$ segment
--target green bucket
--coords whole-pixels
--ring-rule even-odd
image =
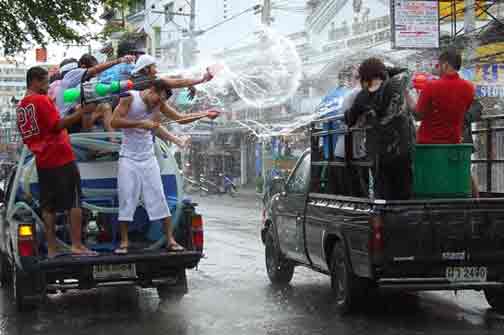
[[[414,193],[417,198],[439,198],[470,197],[472,193],[471,184],[471,156],[473,147],[472,144],[428,144],[424,145],[416,145],[414,157]]]

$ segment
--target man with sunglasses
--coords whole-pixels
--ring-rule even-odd
[[[114,112],[111,123],[113,128],[123,128],[123,139],[121,147],[118,172],[119,222],[120,222],[121,242],[119,248],[114,251],[119,254],[124,254],[128,252],[128,223],[133,222],[135,212],[141,197],[150,220],[163,220],[166,240],[166,250],[171,251],[180,251],[184,249],[173,238],[170,212],[165,196],[158,163],[154,153],[154,138],[153,134],[159,127],[160,114],[164,114],[168,118],[182,124],[190,123],[198,118],[207,117],[214,119],[220,114],[216,111],[212,111],[188,114],[181,114],[166,103],[169,93],[170,87],[164,80],[157,80],[150,83],[149,87],[141,91],[130,91],[129,96],[121,98],[117,107]]]

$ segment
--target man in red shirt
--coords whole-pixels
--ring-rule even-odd
[[[23,141],[35,156],[40,192],[40,201],[45,228],[48,248],[48,257],[53,258],[57,253],[57,246],[54,228],[57,211],[70,211],[72,254],[79,255],[97,255],[88,249],[81,243],[81,225],[82,219],[80,177],[74,153],[71,146],[68,134],[66,129],[81,121],[82,109],[62,119],[54,104],[47,94],[48,90],[48,72],[40,67],[32,67],[27,73],[27,88],[26,96],[22,99],[17,108],[17,122]]]
[[[428,82],[421,93],[416,107],[416,111],[422,121],[417,134],[417,144],[458,144],[462,142],[462,137],[464,129],[464,118],[466,113],[470,108],[474,101],[475,93],[475,89],[472,83],[461,78],[458,74],[462,64],[462,56],[453,48],[442,53],[439,58],[440,79]],[[474,197],[479,197],[479,193],[476,181],[471,177],[472,188]]]
[[[441,54],[439,58],[440,79],[428,82],[421,93],[416,107],[416,111],[422,120],[420,127],[417,134],[417,144],[456,144],[461,143],[464,118],[464,115],[473,102],[475,94],[475,87],[469,82],[459,77],[458,72],[461,67],[462,59],[455,49],[449,49]]]

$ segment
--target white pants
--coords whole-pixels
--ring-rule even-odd
[[[124,157],[120,157],[118,164],[118,179],[119,221],[132,223],[136,209],[142,200],[144,208],[145,208],[151,221],[163,219],[171,216],[165,195],[162,182],[159,165],[155,157],[152,157],[144,161],[137,161]]]

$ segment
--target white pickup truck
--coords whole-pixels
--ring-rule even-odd
[[[182,197],[182,178],[166,143],[156,139],[155,150],[160,167],[165,193],[173,215],[174,235],[180,245],[186,247],[184,252],[167,252],[163,246],[162,222],[156,221],[150,222],[144,208],[139,206],[135,215],[135,221],[130,227],[130,249],[127,255],[116,255],[112,252],[119,242],[117,218],[117,164],[121,133],[83,133],[71,135],[72,145],[76,154],[82,181],[84,219],[82,224],[84,244],[100,254],[96,257],[77,257],[63,252],[61,256],[48,259],[44,230],[39,204],[39,189],[34,157],[25,147],[22,151],[17,166],[7,179],[0,205],[0,281],[12,289],[19,310],[33,306],[47,293],[77,289],[87,289],[105,286],[134,285],[146,288],[156,287],[161,299],[180,299],[187,291],[186,269],[195,268],[202,257],[203,245],[202,217],[195,212],[195,205]],[[60,250],[69,250],[68,222],[65,213],[59,213],[56,231]]]

